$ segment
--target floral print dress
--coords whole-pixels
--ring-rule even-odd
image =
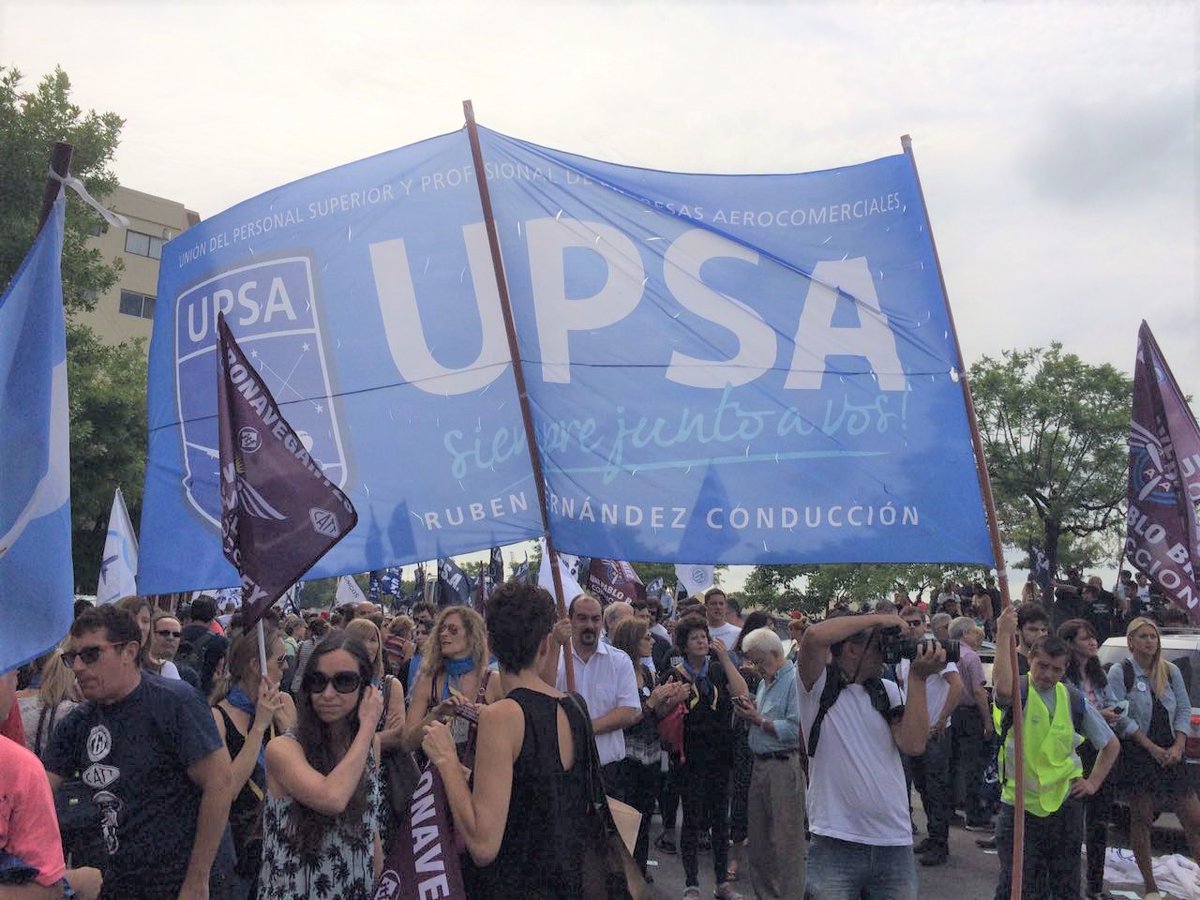
[[[316,859],[310,866],[302,862],[290,828],[291,809],[296,802],[292,797],[266,796],[263,812],[263,858],[259,881],[259,900],[293,900],[300,897],[321,900],[371,900],[374,888],[374,840],[379,828],[382,799],[378,769],[373,752],[369,758],[367,779],[368,803],[361,817],[351,822],[340,816],[325,836]]]

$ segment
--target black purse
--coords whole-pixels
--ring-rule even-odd
[[[93,800],[93,790],[77,777],[64,781],[54,796],[55,806],[64,853],[71,867],[89,866],[103,869],[107,864],[108,853],[103,838],[100,819],[100,813]]]
[[[569,698],[586,722],[587,784],[588,806],[582,865],[583,900],[650,900],[650,891],[636,863],[633,859],[618,830],[605,793],[591,718],[577,694],[568,694]]]

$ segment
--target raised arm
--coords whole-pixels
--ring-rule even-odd
[[[1013,675],[1011,660],[1011,647],[1015,638],[1017,623],[1017,613],[1015,607],[1010,606],[1003,611],[997,622],[997,631],[993,672],[993,690],[995,700],[998,706],[1008,706],[1012,703]]]
[[[900,751],[911,756],[918,756],[924,753],[930,732],[927,703],[926,681],[927,677],[941,670],[945,664],[945,651],[938,643],[926,641],[921,644],[909,668],[906,690],[906,699],[904,713],[900,722],[892,726],[893,740]]]
[[[311,767],[305,757],[303,749],[297,741],[287,738],[273,740],[268,743],[266,750],[269,789],[276,794],[283,792],[305,806],[325,815],[335,816],[343,812],[359,782],[375,737],[375,728],[382,712],[382,698],[377,690],[367,689],[358,705],[359,728],[346,753],[329,774],[322,774]]]
[[[432,722],[425,730],[423,749],[442,777],[456,830],[464,838],[468,852],[477,865],[487,865],[496,858],[503,838],[511,800],[514,761],[524,739],[524,721],[520,708],[510,700],[480,709],[478,725],[473,788],[469,786],[447,725]]]
[[[847,639],[868,628],[904,624],[897,614],[876,614],[830,618],[809,627],[802,638],[797,660],[798,674],[806,690],[810,690],[824,669],[830,647]]]
[[[748,687],[743,676],[734,664],[723,641],[719,639],[713,639],[713,648],[716,652],[725,674],[730,692],[732,697],[743,697],[748,695]]]

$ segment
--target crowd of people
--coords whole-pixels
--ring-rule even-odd
[[[1103,898],[1104,853],[1113,798],[1128,802],[1132,846],[1148,893],[1156,892],[1148,835],[1156,808],[1177,812],[1193,855],[1200,857],[1200,807],[1181,763],[1191,708],[1179,669],[1161,656],[1160,627],[1134,587],[1118,596],[1071,574],[1048,606],[1036,599],[1005,607],[991,579],[964,586],[946,584],[925,600],[900,592],[866,614],[835,608],[821,622],[741,612],[719,587],[679,601],[669,617],[657,599],[608,603],[580,593],[560,622],[549,593],[511,580],[494,591],[485,611],[420,603],[389,615],[374,603],[300,615],[268,611],[260,635],[205,596],[170,612],[136,596],[100,608],[82,602],[62,647],[21,671],[0,676],[0,773],[0,893],[24,880],[25,897],[370,898],[422,766],[436,767],[459,840],[464,883],[471,898],[584,897],[586,849],[601,839],[591,814],[607,795],[641,813],[631,864],[650,883],[650,851],[681,855],[686,900],[738,898],[743,888],[758,898],[916,898],[918,867],[947,863],[952,825],[980,832],[998,850],[997,898],[1009,897],[1016,792],[1025,800],[1024,896]],[[1099,642],[1119,629],[1126,633],[1131,658],[1105,672],[1097,658]],[[1017,773],[1013,742],[1014,682],[1024,717],[1024,771]],[[986,635],[999,646],[990,685],[977,651]],[[913,788],[925,813],[925,836],[917,842]],[[1017,645],[1017,673],[1003,648]]]

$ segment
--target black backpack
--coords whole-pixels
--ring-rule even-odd
[[[809,732],[807,746],[807,754],[810,760],[814,758],[823,720],[838,698],[844,687],[852,683],[837,665],[829,665],[826,669],[826,681],[819,700],[819,707]],[[871,702],[872,707],[882,715],[889,725],[902,717],[904,709],[903,704],[892,708],[881,678],[871,678],[862,684]]]
[[[193,641],[186,641],[182,642],[174,660],[178,668],[186,666],[194,670],[203,681],[205,670],[205,659],[208,647],[217,635],[211,631],[206,631]]]

